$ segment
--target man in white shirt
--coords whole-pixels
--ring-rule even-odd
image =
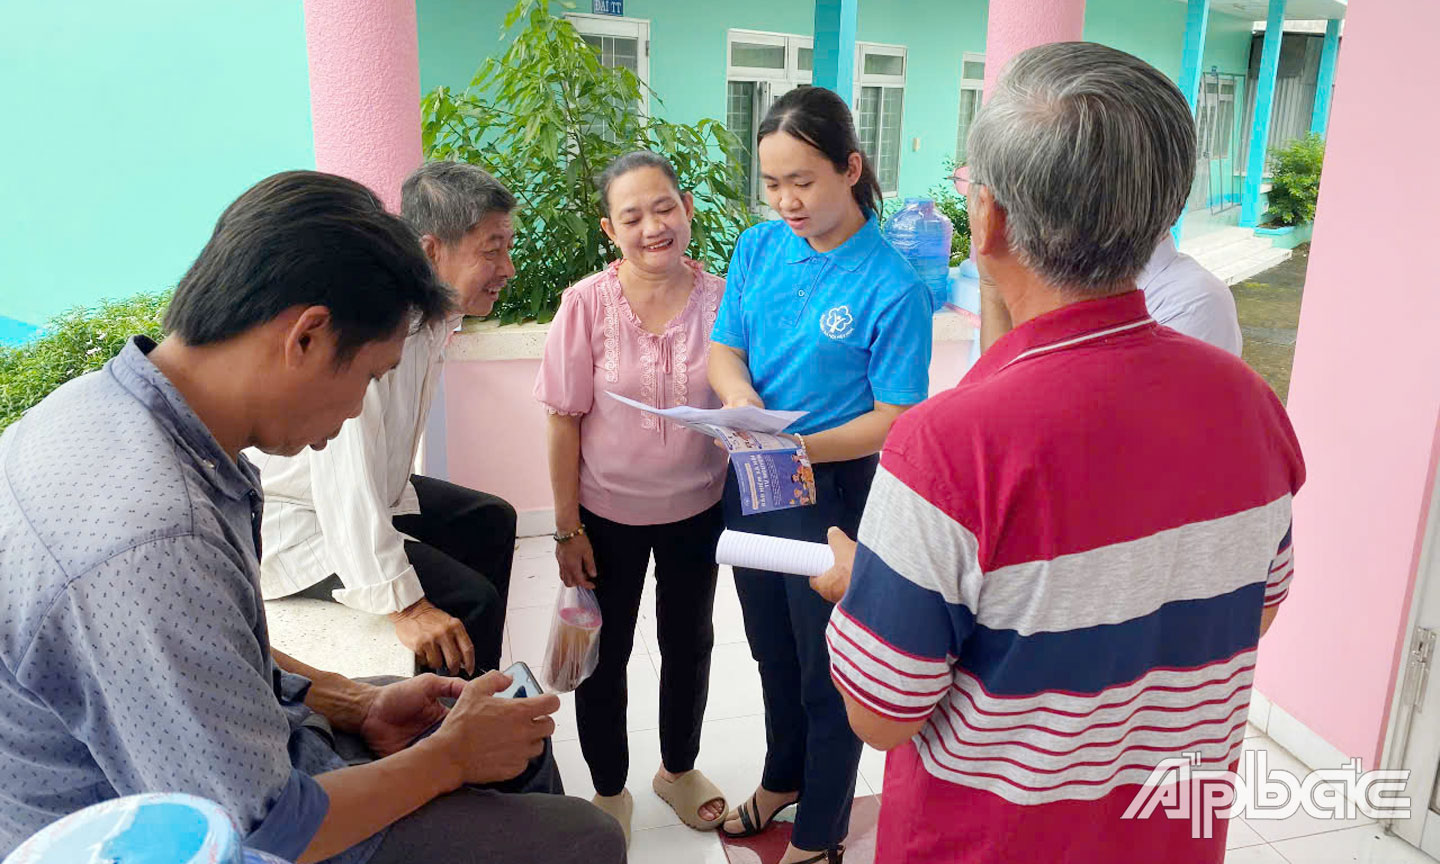
[[[1240,356],[1242,347],[1242,337],[1233,296],[1226,284],[1190,256],[1180,252],[1168,230],[1162,236],[1151,258],[1137,279],[1137,287],[1144,293],[1148,310],[1158,323]]]
[[[266,600],[298,594],[337,601],[394,620],[397,639],[416,654],[417,670],[440,670],[466,676],[498,667],[516,528],[514,508],[500,498],[411,472],[441,372],[446,344],[461,320],[458,315],[416,330],[406,341],[398,368],[370,384],[362,409],[323,450],[308,450],[295,457],[251,455],[261,471],[266,501],[263,524],[262,590]],[[439,279],[453,290],[460,314],[488,315],[502,287],[515,272],[511,260],[513,195],[485,171],[464,163],[431,162],[416,170],[402,186],[402,207]]]

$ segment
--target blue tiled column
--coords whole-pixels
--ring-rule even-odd
[[[1207,31],[1210,0],[1188,0],[1188,4],[1179,85],[1189,104],[1193,115],[1196,109],[1202,73],[1202,62]],[[1183,217],[1183,213],[1172,228],[1172,235],[1179,242]]]
[[[1333,19],[1327,22],[1317,85],[1317,89],[1312,116],[1311,131],[1324,136],[1327,127],[1338,51],[1339,35],[1341,21]]]
[[[1190,104],[1193,113],[1196,107],[1202,71],[1202,62],[1208,24],[1210,0],[1188,0],[1188,5],[1179,83],[1180,89]]]
[[[1265,166],[1273,105],[1273,97],[1283,33],[1286,0],[1270,0],[1262,53],[1257,82],[1257,93],[1248,154],[1240,223],[1241,227],[1255,227],[1260,217],[1259,200]]]
[[[848,103],[853,105],[853,83],[855,75],[856,31],[859,0],[815,0],[813,47],[813,85],[833,90]]]

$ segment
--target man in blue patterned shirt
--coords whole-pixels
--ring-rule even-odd
[[[357,182],[313,172],[288,172],[261,181],[224,211],[210,240],[175,291],[162,345],[137,336],[102,370],[61,386],[0,438],[0,856],[48,823],[98,801],[140,792],[179,791],[211,798],[236,816],[249,846],[300,861],[383,864],[405,861],[623,861],[625,848],[619,827],[582,800],[524,791],[558,791],[553,761],[541,760],[559,703],[554,695],[504,701],[492,695],[510,682],[497,672],[470,682],[425,675],[379,688],[318,671],[271,650],[259,586],[261,495],[258,473],[239,453],[246,446],[284,455],[324,446],[361,407],[366,387],[397,365],[407,333],[448,313],[452,299],[434,279],[414,233]]]

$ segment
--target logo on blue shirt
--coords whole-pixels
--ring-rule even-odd
[[[848,305],[833,308],[822,315],[820,319],[820,327],[823,334],[833,340],[843,340],[854,332],[854,318]]]

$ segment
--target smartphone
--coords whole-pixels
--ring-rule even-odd
[[[504,674],[512,678],[512,684],[504,690],[496,694],[496,698],[527,698],[541,695],[543,691],[527,664],[522,661],[518,661],[504,670]]]

